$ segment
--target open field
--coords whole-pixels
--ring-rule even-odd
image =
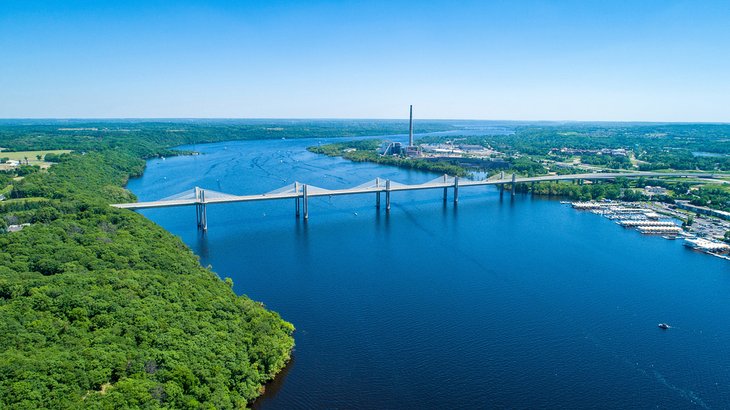
[[[44,156],[49,153],[58,154],[69,153],[73,151],[69,150],[44,150],[42,151],[24,151],[12,152],[0,151],[0,158],[8,158],[12,160],[23,160],[27,157],[31,164],[34,160],[38,163],[36,155]]]
[[[51,163],[41,160],[36,159],[38,155],[44,156],[49,153],[58,154],[69,153],[73,151],[69,150],[42,150],[40,151],[22,151],[12,152],[0,151],[0,158],[7,158],[11,160],[16,160],[25,161],[26,157],[30,165],[38,165],[42,168],[46,168],[50,167]],[[10,168],[6,165],[0,164],[0,170]]]

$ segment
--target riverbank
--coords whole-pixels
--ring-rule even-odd
[[[307,147],[308,151],[319,154],[323,154],[332,157],[340,157],[355,162],[369,162],[377,164],[395,166],[400,168],[409,169],[453,175],[463,177],[468,175],[467,169],[446,161],[430,161],[422,159],[406,158],[391,155],[385,156],[377,154],[375,151],[383,141],[381,140],[365,140],[361,141],[352,141]]]
[[[198,234],[192,208],[149,209],[139,212],[182,239],[201,259],[201,263],[231,275],[235,292],[260,300],[296,325],[296,354],[283,383],[270,386],[273,393],[254,405],[261,410],[300,408],[359,408],[498,407],[507,403],[515,407],[589,407],[598,401],[612,407],[688,406],[688,399],[653,376],[656,370],[678,389],[690,391],[710,407],[723,407],[724,393],[702,383],[729,365],[721,347],[729,344],[730,332],[713,324],[730,310],[722,288],[729,272],[727,262],[688,250],[682,243],[639,235],[594,214],[576,212],[542,196],[510,195],[488,187],[460,188],[458,205],[443,201],[441,189],[391,193],[391,212],[375,208],[375,194],[310,198],[308,223],[294,217],[294,200],[266,201],[208,206],[209,232],[204,238]],[[203,155],[150,160],[145,174],[127,185],[142,201],[155,200],[196,185],[241,195],[264,192],[297,181],[332,190],[354,186],[378,177],[409,184],[425,183],[437,174],[345,160],[305,151],[320,140],[289,139],[189,146]],[[666,334],[655,327],[661,321],[689,331]],[[595,380],[606,380],[611,388],[595,390]]]
[[[143,156],[124,146],[115,149],[72,154],[46,172],[39,172],[13,183],[13,197],[46,199],[1,207],[1,218],[30,224],[20,231],[0,234],[0,359],[4,376],[0,382],[0,405],[8,407],[45,407],[60,408],[99,407],[193,407],[240,408],[248,406],[291,358],[294,326],[260,303],[234,293],[232,282],[201,266],[198,257],[176,237],[139,214],[108,207],[111,202],[135,200],[123,187],[130,176],[141,175],[145,165]]]

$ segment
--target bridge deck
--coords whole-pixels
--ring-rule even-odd
[[[292,192],[246,195],[239,196],[227,194],[220,198],[207,198],[203,201],[195,198],[116,204],[111,205],[123,209],[133,209],[158,208],[182,206],[186,206],[204,203],[209,204],[243,202],[269,200],[303,198],[303,192],[299,191]],[[701,173],[667,173],[636,172],[632,173],[599,173],[543,176],[516,178],[514,183],[524,183],[581,179],[588,180],[648,177],[682,177],[715,178],[715,174]],[[307,197],[313,197],[361,194],[383,192],[387,191],[385,185],[374,187],[361,187],[341,189],[317,189],[307,193]],[[398,184],[390,187],[389,192],[447,188],[454,188],[455,182],[433,182],[422,184],[404,185]],[[514,181],[510,179],[504,179],[477,181],[463,180],[458,181],[458,187],[497,185],[510,184]]]

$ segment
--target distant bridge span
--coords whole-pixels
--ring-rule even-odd
[[[422,184],[403,184],[381,178],[377,178],[355,187],[342,189],[325,189],[297,182],[264,194],[242,195],[234,195],[198,188],[155,201],[118,204],[111,205],[117,208],[134,210],[152,208],[160,208],[195,205],[197,224],[200,229],[207,230],[207,205],[213,204],[284,199],[296,199],[295,213],[298,218],[302,212],[304,219],[308,219],[308,197],[314,197],[376,193],[376,207],[380,208],[382,192],[386,196],[386,211],[390,210],[390,192],[432,189],[443,189],[445,200],[448,188],[453,188],[454,203],[458,202],[458,190],[462,187],[495,185],[503,188],[509,184],[513,196],[515,184],[568,180],[600,180],[621,178],[658,177],[677,177],[716,178],[718,175],[707,173],[676,173],[634,172],[632,173],[597,173],[562,175],[553,175],[533,177],[518,177],[513,173],[510,179],[501,174],[500,178],[480,181],[462,180],[458,177],[453,177],[446,175]]]

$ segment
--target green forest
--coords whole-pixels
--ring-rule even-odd
[[[0,147],[13,151],[21,151],[43,149],[73,149],[79,151],[98,151],[104,149],[122,149],[131,151],[145,158],[160,155],[179,155],[181,151],[168,149],[179,145],[236,140],[267,139],[352,137],[396,134],[408,129],[408,120],[232,120],[226,120],[124,121],[120,120],[97,122],[71,120],[50,122],[41,120],[0,120]],[[420,121],[419,127],[420,132],[442,131],[454,128],[449,123],[436,121]]]
[[[467,136],[461,138],[465,143],[487,146],[510,155],[517,154],[528,155],[534,158],[548,158],[551,150],[565,147],[575,149],[591,150],[604,149],[624,149],[633,152],[639,162],[638,170],[707,170],[730,171],[730,124],[697,124],[607,123],[537,123],[535,124],[515,124],[514,133],[503,135]],[[625,169],[631,166],[627,159],[618,157],[609,158],[592,155],[585,158],[586,163],[608,166],[608,168]],[[446,138],[438,136],[423,137],[419,142],[441,142]]]
[[[402,133],[407,127],[407,121],[220,120],[216,121],[62,121],[0,120],[0,146],[3,152],[66,149],[71,154],[48,154],[45,161],[55,163],[48,171],[29,164],[0,170],[0,247],[0,408],[246,408],[262,393],[264,387],[289,361],[294,345],[294,326],[257,302],[233,292],[232,282],[205,268],[183,242],[137,213],[111,208],[108,204],[136,200],[124,186],[129,178],[143,173],[146,158],[190,153],[171,147],[224,140],[350,137]],[[516,134],[466,138],[468,142],[488,145],[507,153],[526,153],[508,158],[508,167],[531,176],[548,172],[542,161],[553,148],[567,146],[575,148],[632,148],[643,169],[730,169],[730,127],[718,125],[617,125],[573,124],[569,125],[515,125]],[[318,145],[313,152],[455,175],[466,175],[466,169],[450,163],[375,156],[376,140]],[[628,181],[594,184],[544,183],[535,185],[535,193],[589,199],[608,198],[643,199]],[[730,210],[730,192],[724,187],[694,187],[690,183],[646,181],[654,185],[666,183],[675,196],[700,204]],[[418,121],[418,132],[458,130],[458,121]],[[29,224],[16,233],[9,230],[23,224]],[[600,163],[605,158],[597,157],[588,160]],[[622,167],[631,165],[620,159]]]
[[[56,131],[38,132],[38,126],[0,126],[0,146],[12,150],[63,148],[76,151],[53,158],[58,163],[45,172],[36,168],[20,176],[16,170],[0,174],[0,182],[8,199],[0,202],[0,232],[12,224],[31,224],[19,231],[0,234],[0,408],[245,408],[262,392],[263,385],[288,363],[294,344],[294,326],[245,296],[237,296],[231,289],[233,283],[200,266],[198,258],[178,239],[135,212],[111,208],[108,203],[136,200],[123,186],[130,177],[144,172],[145,158],[168,154],[170,146],[193,142],[198,138],[162,130],[158,123],[149,130],[101,135],[96,133]],[[224,136],[234,140],[236,133]]]
[[[364,161],[463,176],[474,170],[484,170],[493,175],[501,171],[513,172],[525,176],[535,176],[553,173],[560,175],[585,173],[593,171],[559,162],[571,160],[571,156],[559,153],[561,148],[580,150],[621,149],[635,156],[636,164],[627,156],[583,152],[579,155],[582,163],[602,168],[606,170],[675,171],[679,170],[721,172],[730,171],[730,124],[660,124],[638,123],[536,123],[532,124],[514,124],[514,132],[480,136],[452,134],[448,136],[426,136],[418,139],[417,144],[456,141],[460,144],[473,144],[491,148],[506,154],[503,162],[491,162],[488,169],[461,164],[458,159],[410,159],[399,156],[380,156],[375,151],[382,140],[366,140],[342,142],[310,147],[310,151],[331,156],[339,156],[354,161]],[[621,181],[579,185],[567,182],[520,185],[516,189],[538,195],[568,197],[582,200],[597,199],[620,199],[632,201],[646,199],[638,189],[647,185],[647,181],[640,179],[636,181]],[[665,186],[671,190],[670,195],[656,199],[667,201],[678,199],[689,200],[694,204],[722,210],[730,210],[730,189],[718,184],[705,185],[679,183],[675,181],[653,180],[649,184]],[[674,189],[676,184],[682,189]]]

